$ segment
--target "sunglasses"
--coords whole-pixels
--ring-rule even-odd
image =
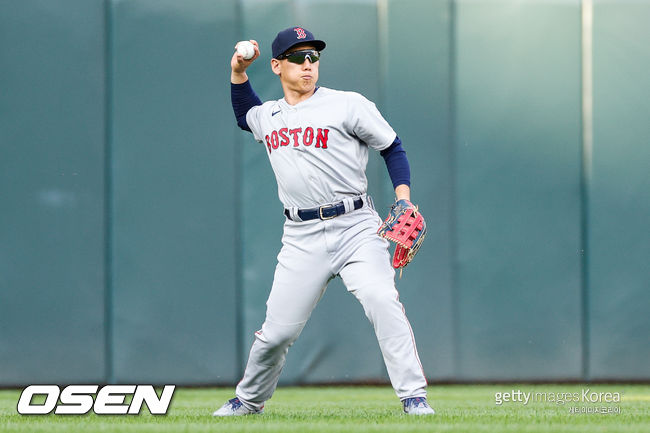
[[[317,50],[308,49],[306,50],[300,50],[288,53],[281,54],[276,58],[279,60],[287,59],[290,62],[297,64],[303,64],[308,57],[311,63],[319,61],[320,54]]]

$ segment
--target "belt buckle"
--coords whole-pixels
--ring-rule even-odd
[[[319,218],[322,220],[327,220],[335,218],[337,216],[336,213],[331,216],[327,217],[323,216],[323,209],[337,207],[334,205],[325,205],[319,207]]]

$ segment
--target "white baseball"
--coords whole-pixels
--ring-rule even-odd
[[[237,53],[242,55],[245,60],[250,60],[255,54],[255,50],[254,46],[251,42],[247,41],[241,41],[236,44],[236,49]]]

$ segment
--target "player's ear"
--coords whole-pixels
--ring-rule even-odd
[[[281,62],[278,60],[274,58],[272,58],[271,61],[271,68],[274,74],[278,75],[279,77],[281,70]]]

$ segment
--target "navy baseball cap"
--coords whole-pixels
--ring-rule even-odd
[[[313,34],[309,31],[301,27],[291,27],[279,32],[272,43],[272,54],[273,58],[276,58],[297,44],[309,43],[313,45],[317,51],[323,50],[326,46],[325,42],[320,40],[315,39]]]

